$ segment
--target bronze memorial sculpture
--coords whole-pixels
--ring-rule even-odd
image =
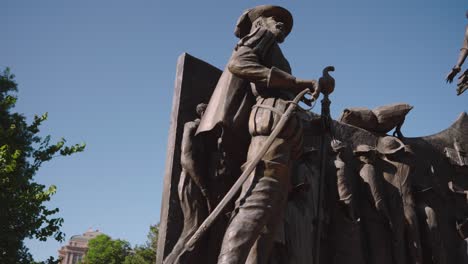
[[[181,55],[178,62],[168,146],[157,259],[157,263],[206,263],[317,264],[321,263],[350,264],[378,264],[468,263],[467,244],[468,226],[468,116],[464,112],[451,127],[435,135],[407,139],[400,131],[406,116],[413,107],[405,103],[391,104],[375,108],[346,108],[338,122],[331,118],[329,96],[335,88],[335,81],[329,73],[335,69],[331,66],[325,67],[319,80],[297,78],[291,74],[291,69],[279,46],[293,29],[293,18],[289,11],[279,6],[263,5],[246,10],[240,17],[234,30],[238,39],[224,72],[187,54]],[[468,53],[463,47],[459,61],[446,79],[453,81]],[[323,97],[320,115],[310,111],[321,93]],[[461,93],[466,82],[462,80]]]

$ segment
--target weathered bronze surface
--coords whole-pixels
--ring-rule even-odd
[[[293,17],[286,9],[274,6],[260,6],[243,12],[236,26],[235,35],[240,38],[223,72],[185,53],[179,59],[168,149],[157,263],[232,263],[307,264],[330,263],[345,264],[403,263],[468,263],[466,240],[468,235],[468,116],[464,112],[451,127],[435,135],[408,139],[399,131],[406,115],[413,108],[407,104],[386,105],[372,110],[365,108],[347,108],[339,122],[331,119],[329,94],[334,91],[335,81],[328,73],[334,68],[327,67],[319,81],[299,79],[291,75],[291,69],[278,44],[284,41],[292,29]],[[282,121],[283,115],[294,97],[307,87],[315,93],[301,101],[309,105],[322,93],[322,114],[318,115],[294,106],[295,114]],[[240,191],[233,187],[243,171],[247,174]],[[267,144],[271,144],[263,155],[260,150]],[[247,175],[249,166],[255,169]],[[393,136],[387,135],[394,128]],[[212,218],[207,225],[201,224]],[[208,104],[205,112],[203,102]],[[225,197],[229,202],[221,202]]]

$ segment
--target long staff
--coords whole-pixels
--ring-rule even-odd
[[[323,77],[319,81],[319,85],[324,96],[322,100],[321,117],[322,132],[321,141],[321,161],[318,191],[319,189],[316,216],[317,221],[314,240],[314,251],[313,257],[314,259],[313,264],[318,264],[320,260],[321,235],[324,218],[324,208],[323,208],[325,188],[325,177],[328,158],[327,159],[328,154],[329,144],[326,144],[327,140],[327,134],[330,134],[333,140],[334,135],[332,129],[332,119],[330,113],[330,106],[331,102],[329,99],[329,94],[333,91],[335,83],[333,78],[327,73],[330,71],[334,71],[334,67],[330,66],[323,70]]]

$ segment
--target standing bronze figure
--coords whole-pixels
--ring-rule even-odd
[[[465,32],[462,47],[461,47],[457,62],[450,72],[447,76],[446,79],[448,83],[451,83],[456,75],[461,71],[461,67],[463,64],[465,60],[468,55],[468,25],[465,30]],[[467,70],[458,78],[459,80],[457,86],[458,86],[457,91],[457,95],[461,95],[464,91],[468,89],[468,70]],[[466,14],[466,15],[468,19],[468,10]]]
[[[272,132],[292,99],[306,87],[315,92],[312,97],[317,98],[319,94],[316,81],[298,79],[291,75],[291,69],[279,46],[291,31],[293,24],[293,18],[289,11],[279,6],[263,5],[245,11],[239,19],[235,31],[236,36],[240,38],[211,98],[206,113],[202,119],[197,134],[210,130],[220,123],[225,130],[241,133],[245,127],[251,136],[246,164],[249,164]],[[282,239],[278,236],[289,189],[289,177],[292,161],[300,156],[302,149],[302,126],[298,116],[293,116],[275,139],[270,147],[244,185],[224,237],[218,263],[267,263],[275,239]]]

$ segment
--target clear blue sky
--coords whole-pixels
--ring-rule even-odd
[[[336,90],[332,97],[332,114],[336,119],[344,107],[359,106],[372,107],[397,102],[407,102],[414,106],[402,130],[408,136],[428,135],[447,128],[468,105],[468,93],[457,98],[454,85],[445,84],[444,77],[456,62],[466,23],[465,11],[468,7],[465,0],[397,0],[387,1],[365,0],[289,1],[152,1],[130,0],[71,1],[44,0],[40,1],[2,1],[0,12],[0,67],[9,66],[16,75],[19,86],[19,99],[16,110],[31,119],[34,114],[49,113],[49,119],[43,126],[42,135],[52,134],[56,138],[65,137],[69,143],[87,142],[87,150],[71,158],[59,158],[45,165],[35,178],[45,185],[56,184],[59,190],[49,205],[60,208],[59,215],[65,219],[62,230],[69,236],[82,233],[89,227],[97,228],[115,238],[126,239],[133,244],[144,243],[149,226],[159,221],[164,165],[177,56],[186,51],[222,69],[237,41],[233,34],[235,22],[244,9],[260,4],[270,3],[285,6],[293,13],[295,21],[293,31],[282,47],[292,66],[294,75],[303,78],[318,78],[324,66],[335,65]],[[40,260],[57,253],[60,244],[51,240],[45,242],[27,241],[33,255]]]

